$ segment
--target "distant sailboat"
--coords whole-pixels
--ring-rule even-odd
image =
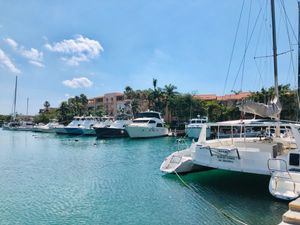
[[[13,107],[12,120],[8,123],[4,124],[2,128],[4,130],[10,130],[27,131],[31,131],[33,127],[33,123],[29,121],[20,121],[22,122],[17,121],[16,116],[16,110],[17,94],[17,90],[18,76],[16,76],[15,83],[14,98],[13,103]]]
[[[16,120],[16,101],[17,97],[16,99],[17,93],[17,86],[18,76],[16,76],[15,81],[14,99],[13,102],[13,109],[12,118],[10,122],[9,123],[5,123],[2,128],[5,130],[11,130],[18,126],[19,126],[19,124]]]

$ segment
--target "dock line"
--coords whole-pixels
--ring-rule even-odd
[[[223,211],[214,205],[210,202],[205,199],[200,195],[190,186],[184,181],[176,171],[175,169],[174,172],[181,182],[192,191],[196,194],[204,201],[209,205],[212,207],[219,213],[228,219],[234,221],[234,222],[238,222],[240,224],[246,225],[248,224],[239,219]]]

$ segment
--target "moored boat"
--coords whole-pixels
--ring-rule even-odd
[[[194,118],[190,120],[188,125],[186,125],[185,130],[186,135],[190,138],[198,139],[196,138],[198,138],[202,128],[204,124],[206,124],[208,121],[208,117],[205,117],[201,118],[199,114],[197,117],[198,118]],[[210,131],[208,127],[207,128],[207,135],[209,138],[210,134]]]
[[[55,133],[55,128],[63,128],[64,126],[60,124],[55,120],[52,121],[46,124],[41,124],[35,125],[32,129],[33,132],[51,133]]]
[[[112,124],[101,127],[99,126],[94,126],[94,129],[96,133],[97,138],[108,138],[123,137],[127,137],[128,135],[127,131],[126,131],[125,127],[132,123],[132,121],[131,116],[127,115],[120,115],[118,116],[117,116],[115,121]]]
[[[126,131],[127,131],[130,138],[147,138],[158,137],[167,136],[168,134],[168,130],[165,126],[164,122],[159,112],[151,111],[146,111],[148,112],[143,112],[138,114],[131,124],[126,127]]]

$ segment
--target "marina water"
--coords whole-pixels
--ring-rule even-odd
[[[248,224],[278,224],[281,220],[281,216],[288,208],[288,203],[274,198],[269,194],[268,187],[269,177],[263,176],[216,170],[194,173],[181,176],[187,186],[175,175],[165,175],[160,172],[159,167],[165,157],[176,150],[176,139],[172,137],[150,139],[134,140],[128,138],[99,140],[94,137],[78,137],[60,136],[53,134],[42,134],[27,132],[1,131],[0,130],[0,224],[128,224],[132,225],[155,224],[239,224],[222,213],[235,217]]]

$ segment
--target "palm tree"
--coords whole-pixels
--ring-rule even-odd
[[[46,113],[49,109],[50,105],[50,103],[48,101],[45,101],[44,105]]]
[[[157,86],[157,79],[153,78],[153,84],[154,92],[156,90]]]
[[[170,110],[169,106],[174,97],[174,96],[178,94],[178,92],[174,91],[178,88],[177,87],[171,84],[167,84],[169,85],[165,85],[164,89],[163,89],[165,97],[165,113],[167,117],[167,122],[172,122],[170,121],[172,117],[171,109],[170,111],[169,108]]]
[[[134,90],[129,86],[126,86],[125,89],[124,94],[126,99],[128,99],[132,100],[134,98],[135,94]]]

